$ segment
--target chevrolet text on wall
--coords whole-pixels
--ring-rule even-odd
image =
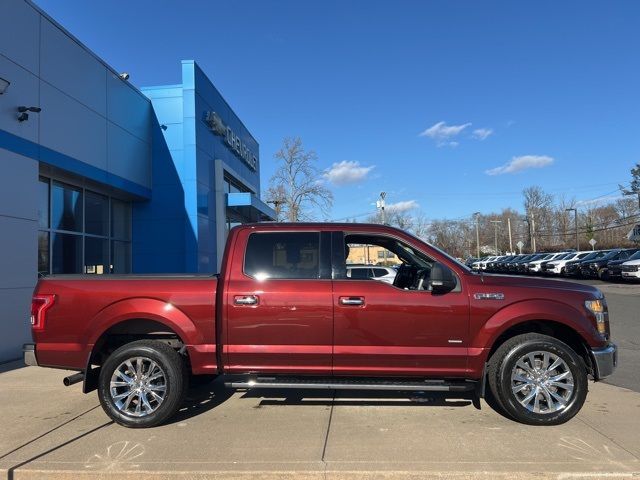
[[[204,120],[212,132],[217,135],[224,137],[226,143],[236,155],[240,158],[254,171],[257,169],[257,158],[235,132],[230,127],[225,124],[217,113],[212,111],[207,111],[204,116]]]

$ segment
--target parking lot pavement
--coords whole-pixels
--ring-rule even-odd
[[[185,408],[171,424],[144,430],[127,429],[111,423],[98,405],[95,393],[83,396],[78,385],[63,388],[61,381],[67,372],[29,367],[0,372],[0,469],[9,479],[72,478],[128,479],[147,478],[289,478],[294,479],[448,478],[628,478],[640,471],[640,393],[601,383],[590,386],[590,393],[583,411],[569,423],[555,427],[528,427],[505,419],[483,403],[479,412],[468,399],[433,396],[347,392],[243,391],[229,392],[218,382],[192,390]]]

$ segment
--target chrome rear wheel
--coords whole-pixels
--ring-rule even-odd
[[[115,406],[123,413],[136,417],[142,417],[150,414],[157,410],[164,400],[167,388],[165,372],[155,361],[147,357],[134,357],[124,361],[114,370],[110,382],[110,395]]]

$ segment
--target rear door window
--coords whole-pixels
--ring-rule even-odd
[[[315,279],[320,278],[320,232],[261,232],[251,234],[248,239],[245,257],[244,272],[248,275],[261,280],[270,278],[277,279]]]

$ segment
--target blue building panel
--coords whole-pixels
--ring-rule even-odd
[[[143,88],[143,92],[152,102],[158,125],[166,126],[165,130],[154,131],[152,146],[154,163],[152,190],[162,184],[165,188],[160,192],[172,196],[171,200],[153,196],[149,204],[134,207],[134,232],[144,237],[150,234],[138,227],[136,221],[143,221],[150,217],[160,219],[178,216],[184,220],[184,263],[181,272],[217,272],[228,224],[238,221],[273,218],[273,211],[260,201],[259,148],[256,141],[219,92],[194,61],[182,61],[182,85],[158,86]],[[248,196],[241,209],[228,211],[224,187],[224,179],[231,179],[235,187],[243,189]],[[157,267],[148,263],[156,261],[151,255],[145,255],[142,260],[135,263],[136,271],[157,271]],[[162,258],[165,239],[156,237],[154,245],[144,247],[157,252],[157,259]],[[211,119],[214,114],[224,127],[213,128]],[[169,209],[166,203],[175,200],[176,204]],[[257,163],[247,161],[247,155]]]

